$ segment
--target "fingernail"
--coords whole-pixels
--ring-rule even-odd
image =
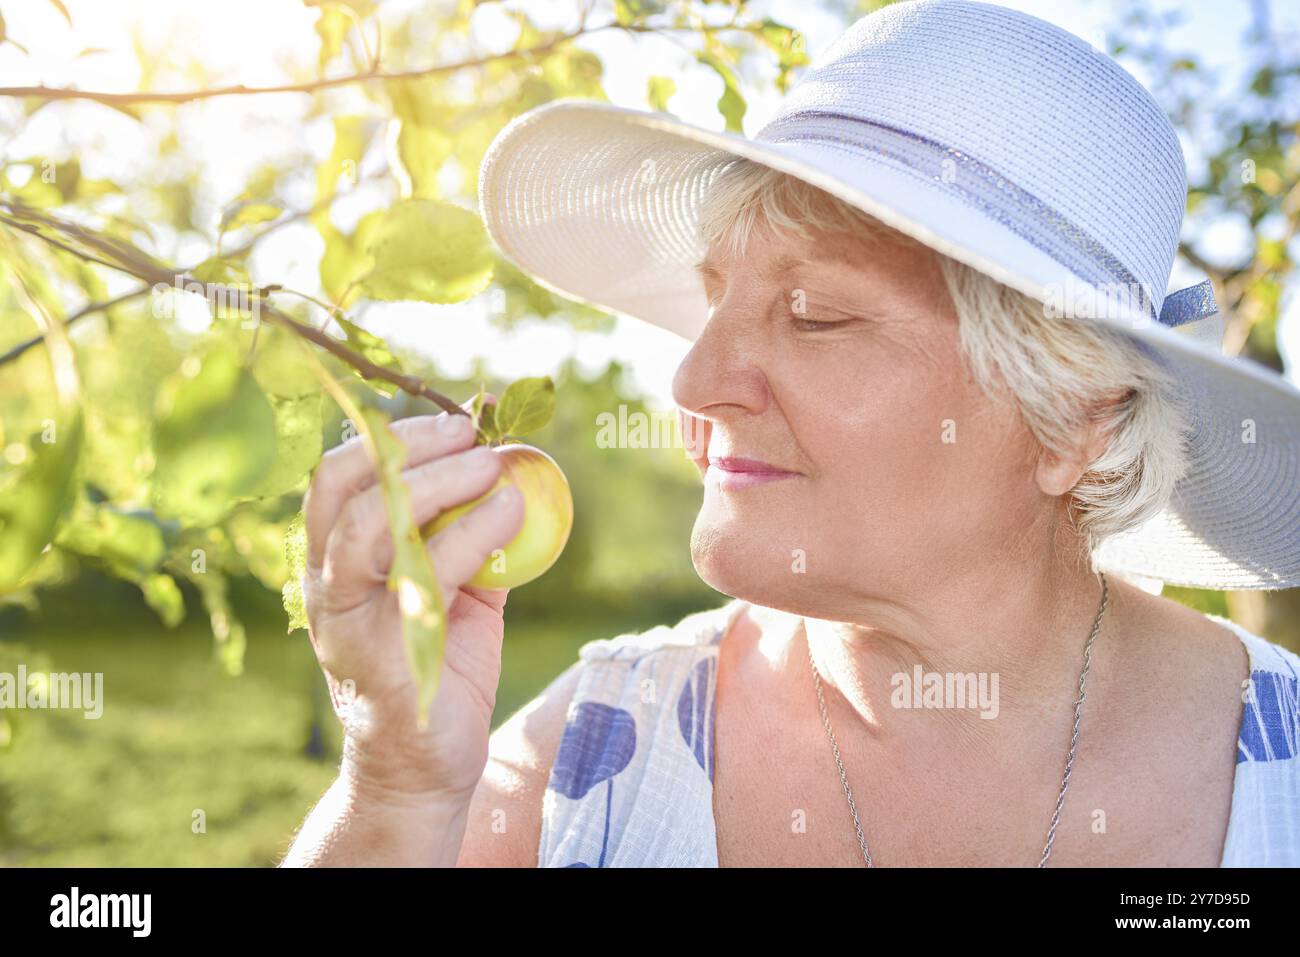
[[[490,504],[496,509],[503,509],[513,504],[519,493],[513,486],[507,486],[493,496]]]
[[[440,429],[446,434],[451,435],[455,435],[461,433],[464,429],[468,421],[466,416],[458,414],[448,414],[446,418],[442,419],[439,424]]]
[[[480,447],[473,450],[467,454],[467,465],[473,470],[486,472],[491,468],[496,453],[487,447]]]

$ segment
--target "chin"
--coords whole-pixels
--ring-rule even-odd
[[[742,520],[726,514],[718,515],[706,505],[698,514],[691,535],[692,562],[701,580],[718,592],[763,607],[790,614],[815,618],[852,615],[852,606],[844,607],[846,590],[851,594],[855,583],[841,580],[833,568],[827,568],[826,553],[834,551],[833,545],[804,526],[767,529],[754,520]],[[796,571],[795,548],[804,549],[805,571]],[[855,565],[855,574],[867,570]],[[823,562],[815,561],[818,554],[823,556]]]
[[[745,523],[724,519],[719,522],[710,521],[702,510],[694,526],[691,539],[691,553],[694,566],[701,579],[717,592],[773,608],[772,601],[791,600],[791,592],[798,592],[807,587],[806,576],[793,571],[791,549],[776,548],[772,543],[781,537],[756,534],[752,523]]]

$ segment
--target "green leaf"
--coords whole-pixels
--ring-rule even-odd
[[[495,405],[488,404],[484,406],[480,412],[479,423],[479,427],[487,439],[494,441],[499,441],[502,436],[495,423]]]
[[[54,181],[61,195],[63,202],[70,202],[76,197],[78,189],[82,181],[80,162],[74,158],[67,162],[59,164],[54,167]]]
[[[259,384],[268,397],[297,398],[309,395],[320,395],[319,383],[314,372],[308,364],[303,362],[297,334],[280,327],[264,323],[260,328],[253,370]]]
[[[446,615],[442,595],[430,557],[413,514],[409,488],[401,475],[408,454],[380,411],[371,408],[361,409],[334,379],[304,342],[304,354],[345,415],[355,424],[378,475],[378,483],[388,516],[394,554],[387,584],[397,595],[408,662],[418,689],[418,725],[423,728],[428,725],[428,709],[439,688],[446,637]]]
[[[547,100],[557,97],[591,99],[601,101],[608,101],[602,82],[604,67],[599,57],[590,51],[576,46],[568,45],[547,54],[542,61],[541,79],[549,89]]]
[[[321,43],[318,63],[322,73],[329,62],[333,60],[342,50],[346,36],[353,24],[353,18],[343,7],[332,5],[322,7],[321,14],[316,24],[315,29]]]
[[[665,4],[656,0],[615,0],[614,5],[616,21],[620,26],[627,26],[638,22],[654,14],[662,12],[665,8]]]
[[[268,396],[275,416],[276,454],[274,465],[251,494],[258,498],[276,496],[295,490],[320,460],[322,453],[322,426],[321,399],[319,392],[295,397]]]
[[[436,197],[439,192],[437,176],[447,157],[451,154],[454,143],[451,137],[437,129],[402,119],[397,140],[398,159],[410,182],[411,195],[418,197]]]
[[[218,571],[210,569],[202,573],[191,574],[189,578],[199,591],[208,614],[215,643],[214,651],[218,662],[227,675],[237,676],[243,673],[246,646],[246,631],[241,621],[235,616],[228,597],[228,584],[225,576]]]
[[[198,525],[211,525],[224,516],[241,499],[252,495],[274,466],[276,458],[276,421],[274,409],[252,375],[244,368],[233,352],[222,350],[209,353],[205,358],[190,357],[160,389],[154,433],[154,499],[159,515],[179,519]]]
[[[306,572],[307,544],[304,513],[300,510],[291,521],[286,531],[284,542],[285,557],[289,568],[289,576],[282,588],[282,601],[288,617],[288,632],[308,627],[302,584],[302,579]]]
[[[134,581],[156,570],[166,553],[166,546],[162,530],[158,523],[137,515],[126,514],[107,506],[84,503],[54,539],[59,548],[102,562],[114,575]]]
[[[783,93],[787,90],[790,79],[790,72],[794,67],[807,65],[810,61],[806,51],[806,43],[802,33],[770,18],[764,18],[758,26],[758,36],[763,43],[778,55],[778,73],[776,84],[779,91]]]
[[[325,251],[320,264],[320,274],[323,287],[333,302],[345,308],[357,296],[357,284],[373,265],[373,260],[365,251],[385,215],[385,210],[376,210],[361,217],[350,235],[344,235],[328,222],[319,227],[326,243]]]
[[[401,374],[405,373],[400,363],[392,354],[384,340],[346,319],[340,314],[335,314],[334,319],[345,332],[350,345],[366,359],[378,366]],[[365,381],[376,391],[391,398],[396,392],[396,386],[384,380],[363,376],[361,372],[353,368],[353,373]]]
[[[47,182],[42,175],[42,170],[38,165],[23,186],[16,186],[11,178],[6,174],[4,178],[5,191],[25,205],[42,209],[47,209],[58,206],[64,201],[61,191],[55,183]]]
[[[495,428],[501,436],[519,436],[542,429],[553,417],[556,404],[555,386],[550,376],[519,379],[509,385],[498,401],[495,416]]]
[[[419,690],[419,723],[426,726],[428,708],[436,694],[441,673],[446,633],[446,619],[441,592],[423,539],[413,516],[409,489],[401,474],[407,455],[405,447],[389,428],[386,419],[378,410],[367,408],[362,410],[365,421],[364,431],[369,435],[379,459],[379,482],[388,517],[394,551],[388,584],[397,593],[408,660]]]
[[[0,480],[0,593],[14,590],[53,538],[59,522],[70,504],[75,469],[82,445],[82,420],[79,412],[67,422],[55,428],[56,441],[47,443],[36,440],[29,444],[31,464],[25,468],[9,470]]]
[[[45,341],[56,389],[56,415],[28,447],[31,464],[21,469],[12,469],[0,474],[0,594],[15,590],[52,540],[61,519],[71,503],[76,469],[82,447],[84,426],[81,405],[81,384],[74,353],[63,324],[51,318],[43,301],[48,294],[43,278],[38,273],[30,281],[36,292],[19,275],[21,284],[36,306],[32,313],[40,328]]]
[[[368,266],[364,253],[357,249],[349,237],[340,232],[331,224],[327,223],[320,231],[326,243],[319,267],[319,271],[322,287],[331,300],[340,304],[346,304],[346,296]]]
[[[200,263],[191,270],[189,276],[200,282],[214,284],[224,288],[211,289],[205,297],[209,302],[213,316],[218,319],[231,319],[242,320],[250,316],[255,305],[251,277],[243,264],[225,258],[213,257]]]
[[[746,111],[746,103],[740,91],[737,78],[731,67],[712,51],[699,51],[696,55],[698,61],[714,70],[723,79],[724,93],[717,103],[717,108],[726,121],[726,130],[743,133],[743,117]]]
[[[262,201],[249,200],[237,204],[224,211],[218,230],[223,233],[228,231],[275,220],[282,212],[281,207]]]
[[[185,612],[184,598],[176,582],[169,574],[157,573],[142,578],[138,582],[146,602],[157,614],[166,627],[174,628],[183,620]]]
[[[447,130],[448,117],[454,114],[456,106],[437,96],[438,87],[431,78],[417,82],[390,80],[385,86],[397,124],[397,137],[389,140],[389,162],[396,172],[406,177],[403,196],[436,197],[440,194],[438,174],[456,147],[456,140]]]
[[[471,411],[476,429],[482,435],[475,441],[497,442],[501,437],[495,424],[496,404],[485,402],[486,394],[485,390],[481,389],[475,396],[471,407]]]
[[[340,178],[345,182],[345,192],[355,187],[360,178],[360,165],[377,125],[369,117],[350,115],[334,117],[334,140],[329,157],[316,166],[315,210],[309,218],[325,241],[325,250],[319,266],[321,285],[329,297],[340,305],[346,305],[345,295],[369,266],[364,247],[369,227],[378,221],[383,212],[377,211],[363,216],[349,237],[341,233],[331,220],[329,200],[339,193]]]
[[[416,300],[437,303],[450,303],[462,301],[482,291],[492,277],[493,253],[482,222],[475,213],[453,204],[427,199],[411,199],[391,207],[378,225],[367,249],[374,263],[360,282],[361,291],[372,299],[384,301]]]
[[[329,157],[316,167],[316,204],[321,204],[336,194],[340,177],[345,178],[349,187],[354,186],[359,178],[360,165],[376,126],[367,116],[345,115],[334,118],[334,140]],[[330,213],[327,205],[312,213],[311,220],[324,234],[330,223]]]
[[[664,112],[668,112],[668,101],[676,91],[676,84],[671,78],[657,75],[649,77],[647,98],[653,110]]]

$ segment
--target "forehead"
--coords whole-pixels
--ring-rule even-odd
[[[787,248],[758,260],[765,274],[774,279],[800,269],[821,265],[834,265],[861,268],[864,264],[862,243],[850,236],[842,235],[811,244],[796,236],[788,245],[799,249]],[[725,277],[729,264],[727,259],[710,249],[693,267],[705,284]],[[754,262],[752,245],[744,258],[750,262]]]

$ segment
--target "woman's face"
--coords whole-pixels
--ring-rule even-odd
[[[1033,481],[1035,446],[1013,405],[992,402],[979,391],[960,356],[957,319],[936,261],[930,250],[821,234],[813,243],[759,229],[741,259],[707,257],[702,273],[711,311],[705,328],[676,372],[674,389],[691,455],[704,476],[704,498],[692,535],[693,561],[704,580],[723,593],[798,614],[849,621],[856,597],[906,593],[939,575],[959,575],[1010,554],[1045,524],[1052,503]],[[755,459],[791,474],[772,480],[747,480],[709,464],[727,456]]]

